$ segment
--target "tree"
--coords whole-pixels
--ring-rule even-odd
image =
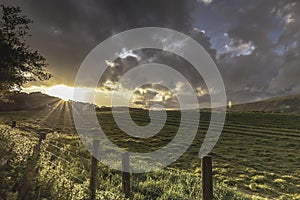
[[[0,20],[0,95],[2,100],[10,91],[20,91],[26,82],[39,80],[41,81],[50,79],[52,75],[46,72],[44,68],[48,65],[45,59],[38,51],[31,48],[27,45],[25,39],[29,36],[29,26],[33,21],[29,19],[25,16],[21,15],[21,8],[17,6],[18,7],[0,5],[2,12],[2,16]]]

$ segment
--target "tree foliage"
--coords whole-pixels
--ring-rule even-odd
[[[17,7],[0,5],[2,10],[0,22],[0,91],[0,95],[4,96],[3,95],[8,92],[12,90],[21,90],[22,86],[29,81],[46,80],[50,79],[51,75],[45,71],[45,67],[48,67],[45,59],[38,51],[31,48],[27,45],[25,39],[29,36],[29,26],[33,21],[25,16],[21,15],[21,8]]]

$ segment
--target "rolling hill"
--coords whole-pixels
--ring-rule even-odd
[[[281,97],[275,97],[260,101],[247,103],[233,105],[232,107],[227,109],[228,112],[256,112],[277,113],[300,114],[300,94],[296,95],[293,95]],[[0,111],[10,111],[25,110],[29,110],[42,109],[61,100],[60,98],[54,97],[38,92],[28,94],[26,93],[17,93],[13,94],[10,98],[11,102],[0,102]],[[96,111],[105,111],[110,110],[110,107],[96,107]],[[121,110],[125,108],[120,107]]]
[[[47,107],[49,105],[56,103],[56,102],[61,100],[60,98],[54,97],[38,92],[30,93],[31,94],[24,93],[20,92],[22,93],[15,93],[11,94],[9,98],[9,102],[4,102],[0,101],[0,111],[11,111],[26,110],[30,110],[43,109]]]
[[[300,114],[300,96],[299,94],[297,95],[293,95],[281,97],[277,97],[271,98],[264,100],[255,102],[240,104],[234,105],[230,108],[228,108],[229,113],[230,112],[258,112],[277,113],[298,114]]]

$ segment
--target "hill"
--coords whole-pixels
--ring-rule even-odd
[[[230,112],[260,112],[277,113],[298,114],[300,114],[300,96],[299,94],[297,95],[293,95],[281,97],[276,97],[256,102],[247,103],[234,105],[230,108],[228,108],[229,113]]]
[[[44,109],[58,102],[58,101],[62,101],[62,99],[44,94],[40,92],[34,92],[29,94],[21,92],[17,92],[19,93],[12,93],[9,97],[8,101],[0,101],[0,111],[10,111],[31,110],[37,110]],[[77,102],[78,103],[84,104],[84,105],[93,107],[94,105],[97,112],[106,111],[111,111],[110,107],[103,106],[99,107],[95,105],[89,103],[85,103]],[[114,109],[118,111],[123,111],[127,109],[129,109],[125,107],[121,106]],[[138,108],[130,108],[130,110],[142,110],[144,109]],[[68,102],[72,102],[71,100]]]
[[[277,113],[300,114],[300,94],[297,95],[293,95],[281,97],[275,97],[260,101],[247,103],[233,105],[232,107],[227,109],[229,113],[230,112],[258,112]],[[28,94],[26,93],[14,93],[10,98],[10,102],[0,102],[0,111],[8,111],[27,110],[31,110],[42,109],[61,100],[60,98],[54,97],[38,92]],[[109,111],[112,109],[109,107],[104,107],[106,106],[98,107],[96,105],[96,111]],[[144,110],[139,108],[131,108],[131,110]],[[117,110],[124,110],[124,107],[118,107]]]
[[[0,111],[11,111],[26,110],[30,110],[43,109],[52,104],[56,103],[56,102],[62,100],[59,98],[53,97],[39,92],[29,93],[31,94],[24,93],[20,92],[22,93],[15,93],[9,96],[9,102],[4,102],[0,101]]]

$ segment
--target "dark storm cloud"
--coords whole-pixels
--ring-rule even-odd
[[[292,93],[300,93],[300,61],[299,56],[300,48],[299,44],[300,38],[300,3],[296,0],[237,0],[209,1],[163,0],[148,1],[120,0],[100,1],[92,0],[80,1],[70,0],[60,1],[56,0],[52,1],[13,1],[4,1],[4,4],[19,4],[24,9],[24,14],[33,19],[34,23],[31,27],[33,37],[29,39],[30,44],[35,48],[40,50],[46,57],[55,76],[54,80],[58,83],[72,84],[79,65],[90,50],[102,41],[115,33],[132,28],[151,26],[157,26],[171,28],[185,33],[191,36],[205,48],[216,62],[222,74],[229,99],[233,99],[233,103],[256,100],[272,96],[285,95]],[[107,91],[114,89],[112,83],[116,83],[120,76],[135,66],[149,62],[156,62],[172,66],[186,76],[197,90],[208,91],[202,79],[186,61],[166,52],[157,52],[149,50],[132,52],[140,57],[118,58],[115,62],[116,66],[108,68],[101,81],[100,86]],[[219,45],[211,42],[225,43],[229,41],[222,51],[216,51],[212,46],[223,48]],[[199,95],[199,101],[209,101],[208,94]],[[210,30],[199,31],[203,26]],[[126,89],[133,89],[127,84]],[[156,97],[149,95],[150,99]],[[173,88],[178,87],[173,83]],[[195,14],[195,10],[199,12]]]
[[[253,49],[243,55],[238,56],[229,51],[219,56],[218,64],[223,76],[229,99],[235,99],[236,102],[257,100],[263,98],[280,95],[287,95],[290,91],[299,92],[299,80],[298,76],[300,73],[299,63],[299,45],[294,43],[299,40],[299,15],[296,14],[300,4],[293,1],[274,0],[270,1],[266,0],[262,0],[249,2],[241,1],[229,1],[215,2],[212,6],[227,19],[234,19],[231,26],[227,31],[228,36],[231,38],[232,44],[251,44]],[[294,44],[290,49],[284,50],[287,43]],[[293,15],[290,19],[290,23],[288,23],[288,16]],[[238,48],[233,45],[228,48]]]
[[[229,14],[234,15],[234,17],[230,17],[235,19],[235,23],[227,32],[232,39],[241,39],[246,42],[251,41],[256,44],[256,49],[264,50],[268,49],[272,45],[268,35],[271,31],[282,28],[282,23],[280,23],[280,18],[276,17],[274,10],[277,7],[278,1],[274,0],[270,1],[269,0],[259,1],[255,1],[251,1],[251,4],[244,3],[244,5],[238,6],[235,11],[231,10]]]
[[[167,73],[162,71],[160,75],[164,74],[165,79],[162,81],[167,82],[169,89],[159,84],[143,85],[137,89],[134,83],[147,82],[148,78],[153,77],[150,75],[145,75],[141,69],[138,76],[130,77],[130,80],[123,82],[120,89],[128,91],[134,91],[131,101],[132,104],[138,106],[143,102],[145,107],[148,108],[155,104],[159,103],[160,104],[167,108],[180,108],[177,96],[178,95],[185,96],[185,104],[193,104],[192,100],[193,94],[188,90],[187,81],[193,87],[201,104],[210,100],[209,95],[207,95],[208,89],[201,76],[195,68],[191,64],[181,57],[170,52],[154,49],[133,50],[127,57],[121,58],[120,57],[113,61],[107,61],[107,65],[109,66],[104,73],[99,83],[99,87],[105,90],[113,90],[119,82],[119,79],[127,72],[128,72],[135,67],[147,63],[159,63],[171,67],[176,70],[186,78],[186,82],[181,82],[178,80],[171,79]],[[204,47],[214,60],[216,57],[216,50],[211,49],[210,38],[200,31],[195,30],[191,30],[189,34]]]
[[[191,28],[191,20],[190,15],[196,2],[192,1],[177,0],[175,4],[173,0],[153,0],[149,1],[145,0],[136,1],[132,0],[114,0],[104,1],[88,0],[84,1],[68,0],[61,1],[57,0],[49,1],[36,1],[32,0],[24,1],[3,1],[7,5],[14,5],[18,4],[22,7],[25,14],[34,20],[34,24],[31,26],[33,38],[28,39],[32,46],[40,50],[45,56],[50,64],[50,68],[55,76],[54,81],[72,84],[79,65],[90,50],[102,41],[115,33],[133,28],[148,26],[155,26],[171,28],[180,31],[189,31]]]
[[[171,67],[175,69],[185,76],[195,88],[200,87],[204,87],[204,83],[202,77],[198,73],[196,69],[188,62],[183,58],[177,55],[170,52],[161,50],[153,49],[142,49],[140,50],[133,50],[131,53],[134,55],[129,55],[123,58],[118,58],[114,61],[107,61],[108,66],[109,64],[114,65],[106,69],[106,71],[102,77],[101,82],[100,80],[100,85],[107,81],[114,82],[118,82],[118,79],[125,73],[136,66],[147,63],[160,63]],[[202,45],[205,49],[210,55],[212,59],[216,60],[216,50],[211,48],[210,38],[203,33],[195,30],[190,30],[189,35],[195,40]]]
[[[181,57],[170,52],[153,49],[143,49],[131,52],[136,55],[136,57],[130,56],[123,58],[118,58],[114,61],[107,62],[107,64],[111,66],[107,68],[102,77],[99,83],[99,87],[106,90],[112,90],[124,74],[135,67],[147,63],[159,63],[171,67],[184,76],[194,89],[196,94],[203,100],[203,94],[207,93],[208,89],[203,79],[196,69],[191,64]],[[175,96],[183,93],[188,90],[186,83],[181,83],[168,78],[169,74],[164,74],[165,79],[163,80],[168,82],[169,89],[178,92],[174,94],[161,85],[146,85],[139,88],[144,89],[148,92],[141,93],[138,89],[134,94],[134,104],[138,104],[143,100],[147,108],[158,101],[153,100],[160,95],[160,100],[162,104],[168,108],[174,108],[179,106],[178,101]],[[151,75],[145,76],[142,71],[139,71],[140,75],[132,77],[121,86],[122,90],[135,91],[135,82],[147,82],[147,78],[151,79]],[[217,51],[210,49],[209,38],[200,32],[192,32],[192,37],[202,44],[214,59]],[[201,93],[198,91],[201,87]],[[189,93],[184,95],[193,95]],[[107,89],[110,85],[111,89]],[[206,97],[206,101],[210,99]]]
[[[207,35],[200,31],[191,30],[187,33],[202,44],[210,54],[216,61],[222,74],[229,99],[235,102],[241,102],[252,101],[274,96],[291,94],[300,92],[300,81],[299,77],[300,71],[299,49],[300,29],[300,14],[299,3],[294,0],[287,1],[283,0],[265,0],[243,1],[214,1],[208,5],[216,12],[223,16],[222,20],[229,25],[225,33],[231,41],[228,45],[226,53],[216,56],[216,51],[212,48],[211,40]],[[208,90],[203,85],[202,79],[194,73],[188,64],[183,61],[169,58],[167,53],[154,54],[146,51],[140,57],[151,57],[151,61],[157,62],[172,66],[184,74],[188,74],[188,78],[195,88],[199,87]],[[207,95],[203,95],[199,101],[204,101],[208,100]]]
[[[284,27],[283,32],[279,38],[278,43],[283,50],[283,56],[282,54],[283,61],[279,69],[277,76],[272,79],[270,86],[270,90],[280,93],[290,92],[291,93],[300,93],[300,77],[299,79],[300,71],[300,47],[299,43],[300,39],[300,6],[299,2],[293,1],[287,1],[287,3],[282,3],[281,8],[277,10],[278,14],[279,15],[285,18],[286,24]]]

